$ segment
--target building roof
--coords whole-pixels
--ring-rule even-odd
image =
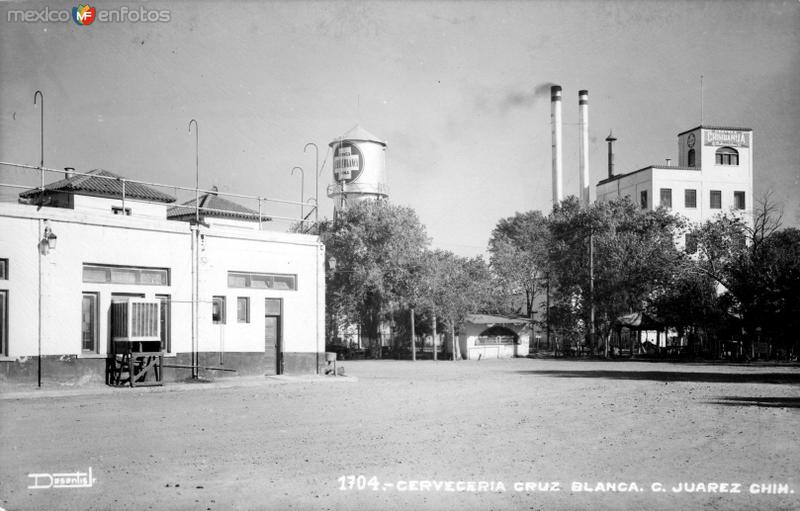
[[[701,168],[697,167],[693,167],[657,165],[651,165],[628,173],[622,174],[616,174],[610,177],[608,177],[598,182],[597,185],[605,184],[606,183],[641,172],[651,169],[670,170],[678,170],[701,171]]]
[[[328,144],[331,146],[344,140],[351,141],[364,141],[375,142],[387,146],[386,142],[378,138],[370,133],[359,125],[357,124],[348,131]]]
[[[45,185],[45,194],[61,192],[115,198],[122,198],[123,190],[122,177],[109,171],[101,169],[95,169],[83,174],[70,176],[64,179]],[[177,198],[136,182],[125,181],[125,199],[170,203],[175,202]],[[25,199],[35,198],[42,192],[38,187],[20,193],[19,197]]]
[[[700,125],[696,127],[682,132],[677,135],[678,136],[700,129],[728,130],[737,131],[754,131],[750,128],[735,127],[717,126]]]
[[[207,193],[199,196],[199,213],[201,217],[212,217],[237,219],[255,221],[259,221],[259,213],[253,210],[231,201],[220,197],[214,193]],[[169,208],[167,212],[167,218],[173,220],[191,220],[195,218],[196,213],[195,209],[196,200],[193,199],[180,205]],[[264,215],[260,216],[262,221],[271,221],[270,217]]]
[[[465,322],[476,324],[490,325],[497,324],[507,324],[526,325],[530,323],[530,320],[523,318],[511,318],[502,316],[498,316],[481,314],[468,314],[465,319]]]
[[[662,329],[664,326],[663,322],[658,318],[647,313],[641,312],[636,312],[627,314],[617,317],[616,322],[619,326],[629,327],[630,328],[640,330],[651,330]]]

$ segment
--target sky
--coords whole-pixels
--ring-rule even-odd
[[[200,187],[285,200],[300,200],[301,176],[291,168],[303,167],[305,197],[314,197],[314,150],[303,151],[307,142],[317,143],[324,168],[319,178],[320,217],[332,217],[333,203],[324,192],[332,180],[328,143],[358,124],[386,142],[390,201],[415,209],[434,246],[467,256],[484,254],[492,230],[499,220],[530,209],[549,212],[552,206],[549,86],[563,86],[564,152],[564,193],[578,194],[578,89],[589,90],[589,162],[592,186],[607,174],[607,134],[613,129],[617,174],[677,158],[677,134],[701,124],[700,79],[703,75],[703,124],[753,128],[755,199],[768,195],[784,209],[784,226],[800,226],[800,1],[545,1],[515,2],[498,0],[478,2],[167,2],[90,4],[100,10],[128,8],[169,11],[169,22],[143,23],[8,22],[8,10],[72,9],[77,3],[0,3],[0,161],[38,165],[40,155],[40,109],[32,103],[36,89],[44,92],[45,167],[103,168],[132,179],[182,186],[195,185],[195,134],[187,132],[190,119],[198,120]],[[35,185],[39,179],[24,171],[0,165],[0,183],[19,182]],[[265,209],[276,216],[297,214],[299,207],[275,205]],[[0,199],[13,200],[18,191],[0,187]]]

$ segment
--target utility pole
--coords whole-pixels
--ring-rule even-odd
[[[414,308],[411,308],[410,311],[411,338],[412,361],[416,361],[416,354],[415,331],[415,315]]]
[[[438,360],[437,353],[437,340],[436,315],[434,312],[432,315],[432,326],[433,338],[432,342],[433,346],[433,359],[434,361]]]

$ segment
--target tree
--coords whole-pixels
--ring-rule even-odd
[[[536,308],[535,300],[543,278],[548,270],[548,249],[550,234],[547,224],[547,220],[540,211],[531,211],[524,213],[517,213],[512,217],[501,219],[493,231],[489,242],[490,264],[493,273],[497,278],[500,288],[506,296],[525,295],[525,312],[529,319]]]
[[[455,329],[468,314],[476,312],[484,308],[491,289],[491,273],[481,257],[470,258],[460,257],[448,251],[434,250],[426,253],[424,259],[424,293],[421,301],[424,307],[432,313],[434,335],[436,331],[435,321],[439,318],[444,321],[450,332],[451,340],[454,344]],[[452,354],[456,355],[456,349],[454,345]]]
[[[681,258],[674,244],[674,233],[682,224],[681,220],[662,209],[654,211],[642,210],[626,197],[609,202],[597,202],[587,207],[582,206],[575,197],[570,197],[556,206],[548,221],[552,239],[549,251],[551,274],[556,284],[553,301],[562,309],[560,316],[568,320],[572,316],[581,318],[583,325],[589,325],[591,305],[595,306],[598,331],[603,337],[607,337],[616,318],[627,312],[644,310],[648,299],[668,282]],[[593,244],[594,290],[590,293],[590,239]],[[595,344],[596,339],[589,339],[590,344]]]
[[[384,201],[364,201],[339,211],[334,221],[321,226],[322,237],[329,257],[334,257],[337,263],[336,270],[328,273],[327,281],[326,302],[332,314],[352,322],[360,323],[368,338],[374,341],[379,338],[379,327],[382,321],[390,318],[392,311],[407,303],[414,287],[415,268],[428,241],[424,228],[413,210]]]
[[[724,287],[723,291],[730,299],[730,312],[740,318],[748,346],[759,336],[771,340],[782,350],[797,349],[795,340],[800,309],[800,231],[793,229],[780,230],[781,215],[768,196],[761,200],[751,222],[740,216],[728,214],[703,224],[692,233],[697,242],[698,252],[695,262],[696,272],[706,275]]]

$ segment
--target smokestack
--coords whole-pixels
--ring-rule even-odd
[[[580,165],[579,169],[580,173],[580,199],[583,204],[588,205],[590,198],[589,170],[588,157],[588,90],[579,90],[579,113],[580,145]]]
[[[617,140],[613,135],[611,131],[606,139],[605,139],[608,143],[608,178],[611,178],[613,175],[614,165],[613,142]]]
[[[557,85],[551,86],[551,114],[552,136],[552,150],[553,182],[552,187],[554,204],[559,203],[563,199],[562,182],[562,126],[561,103],[562,87]]]
[[[65,178],[68,179],[72,177],[73,177],[75,169],[76,168],[70,167],[65,167],[64,170]]]

